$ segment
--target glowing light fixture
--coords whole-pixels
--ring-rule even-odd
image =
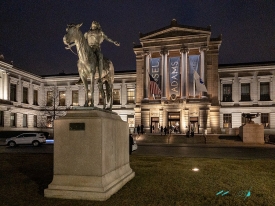
[[[197,168],[193,168],[192,171],[197,172],[200,170]]]

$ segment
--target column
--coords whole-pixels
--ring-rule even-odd
[[[9,84],[9,73],[7,72],[3,72],[4,82],[3,81],[4,85],[3,98],[4,100],[8,100],[9,98],[9,87],[10,89]]]
[[[167,99],[166,94],[167,96],[167,81],[168,77],[167,66],[167,60],[168,50],[165,48],[163,48],[160,53],[162,56],[162,82],[161,87],[162,95],[162,99],[165,100]]]
[[[205,77],[204,79],[205,73],[205,52],[206,48],[205,47],[201,47],[203,48],[200,48],[200,55],[201,59],[200,64],[200,76],[203,82],[205,83]],[[202,98],[206,98],[205,93],[206,92],[202,92]]]
[[[188,84],[187,79],[188,78],[187,71],[187,59],[188,51],[190,51],[186,48],[182,48],[180,51],[181,55],[181,99],[187,98],[188,94],[186,89]]]
[[[72,90],[70,84],[70,82],[67,82],[67,86],[64,88],[66,89],[65,92],[65,103],[66,107],[70,107],[71,104],[72,106]]]
[[[22,92],[22,83],[21,76],[19,76],[19,78],[17,79],[19,79],[17,84],[16,99],[19,104],[20,102],[21,104],[23,95]]]
[[[33,105],[33,80],[31,79],[29,84],[28,99],[28,103],[31,105]]]
[[[126,89],[127,85],[125,83],[125,79],[122,79],[121,94],[120,93],[121,97],[120,96],[121,100],[121,106],[124,107],[125,107],[125,106],[127,103],[127,87]]]
[[[149,94],[148,96],[149,83],[148,85],[149,79],[149,67],[150,55],[149,51],[144,51],[145,61],[145,67],[143,75],[144,73],[144,99],[147,100],[148,100]]]

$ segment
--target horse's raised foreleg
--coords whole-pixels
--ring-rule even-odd
[[[87,76],[86,76],[83,68],[85,67],[83,65],[79,60],[77,65],[78,67],[79,75],[83,83],[85,92],[85,100],[84,107],[88,107],[89,100],[88,95],[88,85]]]

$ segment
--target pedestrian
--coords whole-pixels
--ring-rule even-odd
[[[189,129],[186,133],[186,137],[189,137],[190,133]]]
[[[141,125],[141,134],[145,133],[144,132],[144,127],[142,123]]]
[[[129,153],[131,156],[132,152],[132,145],[134,145],[134,142],[132,134],[129,134]]]
[[[191,129],[191,137],[194,137],[194,131],[195,130]]]
[[[152,127],[152,133],[154,133],[154,124]]]
[[[160,130],[161,132],[161,136],[163,132],[163,126],[161,126]]]
[[[138,124],[137,128],[137,132],[139,136],[140,134],[140,126]]]
[[[165,136],[167,133],[167,127],[165,125],[164,130]]]

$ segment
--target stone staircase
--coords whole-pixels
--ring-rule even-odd
[[[165,144],[203,144],[208,143],[215,144],[237,144],[242,143],[240,137],[236,136],[228,135],[214,134],[210,134],[205,136],[201,134],[197,134],[196,133],[194,137],[186,137],[186,135],[180,134],[163,135],[157,134],[144,134],[139,136],[136,134],[133,135],[138,144],[154,143]]]

